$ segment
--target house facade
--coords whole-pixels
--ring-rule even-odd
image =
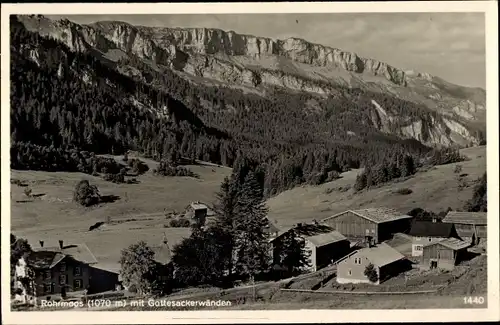
[[[337,282],[342,284],[351,283],[364,283],[379,284],[394,276],[411,268],[408,260],[400,253],[385,243],[370,247],[366,247],[351,253],[337,263]],[[377,275],[377,280],[373,282],[370,279],[365,273],[369,265],[372,265]]]
[[[90,286],[92,276],[91,265],[97,263],[97,261],[90,251],[87,246],[82,244],[78,245],[63,246],[61,241],[60,247],[42,247],[36,248],[28,255],[20,259],[16,267],[14,278],[17,287],[22,291],[22,295],[15,299],[25,302],[31,302],[36,303],[37,298],[57,296],[64,296],[70,293],[87,292]]]
[[[208,206],[202,203],[198,202],[192,202],[187,208],[186,210],[185,217],[191,220],[194,220],[197,224],[202,226],[205,225],[206,220],[208,215],[208,210],[209,212]]]
[[[483,240],[487,239],[487,212],[464,212],[450,211],[441,222],[446,223],[452,223],[455,227],[458,234],[460,238],[464,240],[469,241],[473,244],[478,244]]]
[[[408,234],[412,240],[412,256],[416,257],[418,256],[422,256],[423,252],[423,247],[431,243],[437,242],[447,238],[458,238],[456,231],[453,224],[448,223],[444,223],[433,221],[414,221]]]
[[[322,222],[330,226],[345,236],[352,241],[357,241],[361,243],[365,243],[369,242],[375,244],[391,238],[393,233],[402,232],[406,232],[410,229],[413,218],[412,216],[405,215],[393,209],[385,208],[366,208],[368,209],[352,210],[345,211],[322,220]]]
[[[428,244],[424,246],[419,267],[427,270],[437,268],[447,270],[453,270],[455,266],[461,261],[467,252],[467,248],[470,246],[470,242],[463,241],[455,238],[449,238]]]

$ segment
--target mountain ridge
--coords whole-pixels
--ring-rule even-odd
[[[126,63],[136,56],[157,71],[170,69],[178,75],[196,84],[216,82],[232,88],[236,87],[265,96],[270,87],[278,87],[297,92],[308,92],[324,96],[337,96],[339,87],[359,88],[367,91],[385,93],[424,106],[438,113],[439,121],[431,119],[436,125],[430,129],[434,136],[428,141],[421,136],[427,131],[420,120],[403,126],[395,133],[400,137],[413,138],[427,145],[442,145],[447,146],[457,144],[461,146],[478,145],[483,140],[475,136],[477,130],[484,132],[485,124],[485,90],[455,85],[430,74],[398,69],[386,63],[371,59],[361,58],[355,53],[311,43],[296,37],[280,40],[206,28],[176,28],[135,26],[125,22],[107,21],[81,25],[65,20],[53,21],[44,17],[20,16],[23,23],[29,30],[60,40],[76,51],[93,53],[112,63],[124,74],[138,68]],[[382,103],[375,103],[372,108],[382,121],[375,125],[386,125],[399,117],[381,113]],[[145,77],[139,68],[134,77]],[[380,127],[381,132],[390,132],[388,127]]]

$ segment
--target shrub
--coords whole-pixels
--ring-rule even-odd
[[[455,166],[454,171],[455,174],[460,174],[462,171],[462,167],[463,169],[462,165],[459,164]]]
[[[186,218],[181,217],[181,218],[169,220],[171,221],[169,223],[170,227],[178,228],[182,227],[186,228],[190,226],[190,221]]]
[[[374,283],[378,281],[379,280],[378,273],[373,264],[370,263],[370,264],[366,266],[364,273],[365,277],[366,275],[370,281],[370,282]]]
[[[402,195],[408,195],[412,193],[413,191],[411,189],[407,188],[402,188],[397,190],[396,189],[396,193]]]
[[[32,193],[32,189],[28,187],[26,189],[25,187],[24,193],[27,197],[31,197]]]
[[[74,201],[86,207],[99,203],[100,199],[99,191],[95,185],[90,185],[89,180],[80,180],[75,187],[74,191],[73,196]]]

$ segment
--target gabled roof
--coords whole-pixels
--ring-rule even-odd
[[[396,220],[413,218],[412,216],[406,215],[401,213],[394,209],[388,208],[381,207],[377,208],[370,208],[354,210],[348,210],[324,219],[322,220],[324,221],[335,218],[346,213],[347,212],[351,212],[361,217],[376,223],[383,223],[392,221]]]
[[[387,265],[405,258],[406,257],[396,250],[385,243],[381,243],[376,246],[372,247],[368,247],[361,249],[351,256],[352,257],[358,255],[365,257],[374,265],[380,267]]]
[[[207,209],[208,211],[208,206],[202,203],[198,202],[192,202],[189,206],[195,210],[200,210]]]
[[[429,243],[423,247],[428,247],[434,245],[438,245],[436,244],[442,245],[453,250],[457,250],[464,249],[470,246],[471,244],[470,242],[461,240],[456,238],[448,238],[433,243]]]
[[[49,269],[53,267],[61,261],[66,257],[64,254],[58,252],[50,251],[32,251],[26,259],[27,264],[32,267],[36,269]]]
[[[317,235],[329,233],[335,230],[335,229],[327,225],[322,224],[306,223],[300,223],[302,224],[297,224],[293,226],[289,226],[278,230],[279,234],[275,237],[270,240],[273,241],[278,238],[279,238],[286,233],[293,230],[297,235],[303,238],[307,238],[312,237]]]
[[[95,264],[99,262],[97,260],[90,250],[85,244],[73,244],[65,246],[61,249],[59,246],[49,247],[43,247],[34,249],[34,254],[33,259],[37,260],[41,258],[42,259],[47,260],[52,253],[55,257],[49,266],[51,268],[61,261],[64,257],[69,256],[74,259],[81,262],[88,264]],[[28,260],[31,261],[31,258]]]
[[[454,224],[450,223],[446,223],[427,221],[413,221],[409,234],[410,236],[425,237],[452,237],[454,230]]]
[[[347,240],[346,237],[337,231],[331,231],[331,232],[319,234],[317,235],[304,237],[311,242],[316,246],[319,247],[345,240]]]
[[[450,211],[441,222],[448,223],[462,224],[479,225],[487,225],[487,212],[464,212]]]

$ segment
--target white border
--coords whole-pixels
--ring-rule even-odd
[[[429,322],[499,320],[499,245],[498,168],[499,164],[498,149],[498,22],[496,1],[446,1],[434,2],[411,1],[405,2],[327,3],[255,3],[139,4],[128,3],[112,4],[93,3],[77,4],[2,4],[1,9],[1,71],[2,75],[1,108],[1,121],[2,141],[1,152],[2,234],[2,306],[3,322],[7,324],[91,324],[178,323],[255,323],[268,322],[287,323],[310,322],[406,322],[414,321]],[[487,127],[488,211],[488,309],[380,310],[320,310],[247,311],[137,312],[10,312],[9,278],[10,274],[8,261],[9,257],[10,195],[10,171],[9,74],[9,14],[16,14],[144,14],[154,14],[261,13],[319,13],[322,12],[477,12],[484,12],[486,17],[487,107]]]

